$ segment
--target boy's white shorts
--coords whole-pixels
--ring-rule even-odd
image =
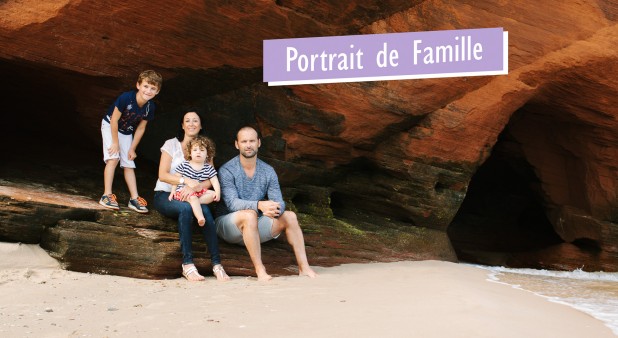
[[[120,158],[120,167],[125,168],[136,168],[134,161],[128,159],[128,152],[132,143],[133,139],[133,135],[125,135],[121,133],[118,133],[119,149],[119,153],[110,156],[108,150],[112,143],[111,126],[108,121],[102,120],[101,129],[102,138],[103,142],[103,159],[106,163],[109,159]]]

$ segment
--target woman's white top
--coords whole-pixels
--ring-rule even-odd
[[[171,166],[169,172],[169,173],[173,174],[176,172],[176,168],[185,160],[184,155],[181,144],[175,137],[166,141],[162,147],[160,148],[161,152],[165,152],[169,154],[172,158]],[[162,191],[171,192],[172,187],[173,186],[160,180],[157,181],[154,191]]]

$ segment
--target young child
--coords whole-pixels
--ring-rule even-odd
[[[217,177],[217,173],[213,166],[209,164],[214,155],[214,143],[208,138],[202,136],[199,136],[189,141],[186,146],[186,160],[181,163],[176,169],[176,174],[181,177],[181,184],[172,187],[169,199],[182,200],[181,191],[184,186],[184,178],[189,178],[195,180],[200,183],[210,179],[214,191],[203,189],[197,192],[192,193],[186,200],[191,204],[193,212],[198,222],[199,226],[204,226],[206,221],[201,208],[201,204],[209,204],[220,199],[220,185]]]
[[[115,210],[119,209],[116,197],[112,192],[112,188],[115,170],[118,164],[124,169],[124,177],[131,196],[127,207],[140,213],[148,213],[146,201],[138,195],[136,179],[134,170],[135,164],[133,160],[137,157],[136,149],[144,134],[147,122],[153,120],[156,106],[151,100],[160,92],[162,84],[162,78],[160,74],[151,70],[147,70],[139,74],[136,85],[137,91],[123,92],[109,108],[101,123],[101,130],[103,141],[103,158],[106,165],[104,171],[104,193],[99,202],[102,206]]]

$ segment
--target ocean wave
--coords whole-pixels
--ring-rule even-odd
[[[476,265],[472,265],[474,266],[485,269],[490,271],[508,273],[529,275],[536,276],[542,276],[583,280],[593,280],[613,282],[618,282],[618,273],[610,272],[589,272],[578,269],[571,271],[560,271],[546,270],[528,269],[524,268],[520,269],[512,268]]]
[[[494,282],[507,285],[522,290],[530,292],[554,302],[569,306],[597,318],[612,330],[618,336],[618,273],[598,272],[588,272],[578,269],[571,271],[560,271],[529,269],[520,269],[490,266],[471,265],[488,271],[488,280]]]

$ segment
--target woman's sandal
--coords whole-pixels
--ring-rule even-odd
[[[205,279],[206,278],[201,275],[200,275],[196,267],[192,264],[186,264],[187,268],[185,270],[185,266],[183,263],[182,268],[183,271],[182,274],[187,280],[192,281],[204,281]]]
[[[226,273],[224,269],[221,264],[218,264],[213,267],[213,272],[218,281],[228,281],[231,279]]]

